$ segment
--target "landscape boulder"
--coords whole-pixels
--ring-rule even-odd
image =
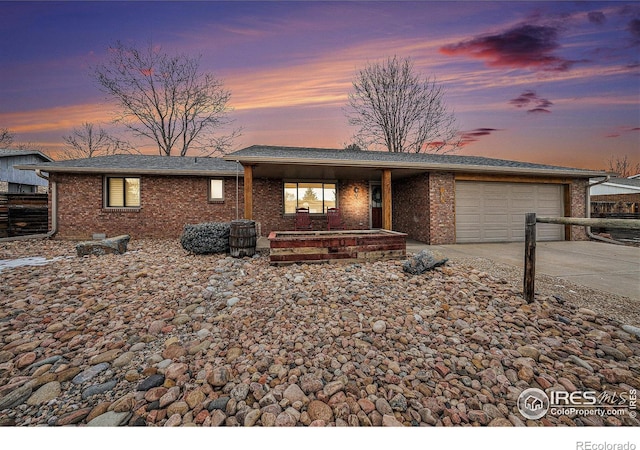
[[[189,224],[185,225],[180,240],[182,247],[187,251],[194,254],[201,254],[224,253],[229,252],[229,241],[231,224],[224,222],[209,222],[211,223]]]
[[[408,273],[415,275],[422,274],[437,267],[444,265],[449,260],[438,254],[425,249],[424,249],[403,263],[403,270]]]
[[[122,235],[111,238],[99,240],[86,241],[76,244],[77,256],[94,255],[99,256],[107,254],[122,254],[126,252],[128,243],[130,239],[130,235]]]

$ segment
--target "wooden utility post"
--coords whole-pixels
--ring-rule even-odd
[[[535,293],[535,282],[536,240],[536,213],[527,213],[525,217],[525,244],[524,267],[524,279],[523,283],[524,287],[524,297],[527,302],[530,303],[534,301]]]

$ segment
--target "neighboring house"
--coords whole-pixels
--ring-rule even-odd
[[[15,165],[36,164],[44,162],[50,162],[53,160],[39,151],[4,149],[0,149],[0,193],[46,193],[48,184],[46,180],[38,176],[32,171],[26,171],[15,169]]]
[[[417,154],[264,146],[252,146],[227,155],[223,159],[209,158],[122,155],[36,164],[19,168],[46,171],[51,180],[53,225],[59,238],[84,239],[95,233],[114,235],[126,233],[136,238],[155,237],[177,238],[185,224],[246,218],[257,221],[260,235],[266,236],[273,230],[293,230],[295,207],[309,206],[315,229],[326,229],[326,208],[338,206],[347,228],[356,229],[384,228],[407,233],[408,238],[432,244],[521,241],[524,237],[524,213],[536,211],[539,215],[585,217],[589,177],[605,176],[603,172],[469,156]],[[587,238],[582,227],[540,224],[537,231],[539,240],[577,240]]]
[[[640,177],[638,175],[628,178],[610,178],[607,182],[593,186],[590,191],[591,195],[591,215],[615,214],[624,213],[622,214],[636,213],[640,213]]]

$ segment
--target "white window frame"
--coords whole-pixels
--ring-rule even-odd
[[[223,203],[225,200],[225,178],[209,178],[208,183],[208,201],[211,203]],[[212,197],[214,189],[212,183],[215,181],[221,181],[221,197]]]

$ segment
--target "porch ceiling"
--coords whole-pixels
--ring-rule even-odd
[[[326,165],[282,164],[252,164],[253,168],[253,178],[297,179],[310,180],[316,179],[321,180],[344,180],[348,179],[353,180],[380,181],[382,176],[382,168],[368,167],[350,167]],[[426,172],[425,170],[417,169],[392,169],[392,179],[400,179]]]

